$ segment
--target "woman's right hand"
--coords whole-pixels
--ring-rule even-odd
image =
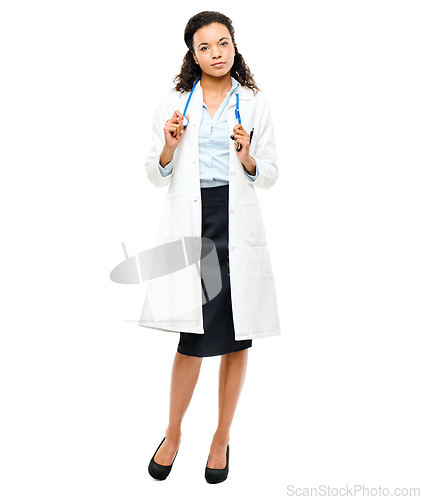
[[[170,150],[175,150],[180,142],[185,132],[185,129],[183,125],[183,116],[177,109],[173,115],[165,124],[164,129],[165,140],[165,144]],[[186,116],[189,118],[189,115]]]

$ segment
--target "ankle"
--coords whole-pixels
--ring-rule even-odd
[[[230,431],[216,431],[213,437],[213,444],[217,444],[226,445],[228,444],[230,439],[229,432]]]
[[[166,439],[175,441],[179,441],[181,438],[182,433],[180,428],[172,428],[168,427],[166,430]]]

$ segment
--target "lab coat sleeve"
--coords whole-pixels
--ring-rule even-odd
[[[152,144],[147,155],[145,162],[145,166],[147,177],[156,187],[162,187],[169,184],[174,174],[173,161],[172,161],[165,167],[160,166],[160,157],[165,143],[164,128],[166,121],[171,118],[171,115],[167,109],[165,98],[160,101],[157,107],[154,116],[152,126]]]
[[[258,165],[256,161],[256,171],[255,175],[251,175],[243,165],[243,167],[245,172],[249,179],[254,182],[257,177],[258,177],[259,173]]]
[[[252,155],[256,162],[256,179],[254,180],[247,176],[248,182],[253,184],[257,187],[264,189],[268,189],[272,187],[278,178],[278,172],[277,157],[275,137],[270,108],[265,98],[260,93],[258,106],[260,118],[255,126],[255,132],[253,137],[256,141],[256,147]],[[258,176],[257,173],[257,164],[258,166]]]
[[[158,166],[162,176],[165,177],[173,172],[173,163],[174,159],[173,159],[164,167],[163,168],[159,162]]]

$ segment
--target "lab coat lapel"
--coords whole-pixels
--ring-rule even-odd
[[[187,111],[187,115],[190,114],[190,122],[194,124],[198,128],[200,125],[202,119],[203,109],[203,91],[199,80],[199,84],[197,85],[190,102],[189,108]]]
[[[235,91],[231,96],[229,100],[228,106],[227,119],[229,130],[232,131],[234,127],[237,123],[235,116],[236,96]],[[244,109],[242,110],[241,102],[248,101],[251,99],[251,93],[254,92],[250,89],[240,85],[239,90],[239,110],[241,119],[243,123],[245,117]],[[234,109],[230,108],[234,107]]]

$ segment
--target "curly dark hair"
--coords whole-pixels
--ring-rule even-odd
[[[234,62],[231,71],[231,76],[237,80],[240,84],[253,90],[255,94],[260,90],[254,81],[253,76],[243,57],[238,51],[235,41],[234,29],[230,18],[221,13],[214,11],[203,11],[190,18],[186,26],[184,33],[184,40],[189,50],[187,52],[184,57],[180,72],[173,81],[176,85],[174,90],[182,92],[186,92],[191,91],[194,83],[198,77],[202,75],[202,70],[195,62],[193,55],[194,51],[193,44],[193,37],[197,30],[212,23],[217,23],[224,24],[229,31],[232,39],[235,50]]]

